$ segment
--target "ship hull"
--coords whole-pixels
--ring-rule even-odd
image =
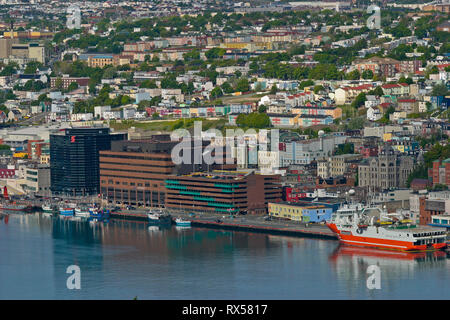
[[[0,210],[5,211],[24,212],[27,212],[31,210],[31,208],[26,206],[23,207],[0,207]]]
[[[336,226],[335,224],[329,223],[327,225],[332,231],[338,235],[340,242],[346,245],[381,249],[388,250],[392,250],[410,252],[420,252],[442,250],[447,247],[447,243],[435,243],[424,245],[414,245],[414,243],[410,241],[403,241],[387,239],[353,235],[350,232],[347,234],[342,233]]]
[[[172,220],[170,216],[160,215],[156,215],[149,214],[148,216],[148,220],[149,224],[154,225],[170,225],[172,224]]]
[[[74,210],[72,209],[60,209],[59,211],[59,215],[64,216],[73,216],[74,214]]]

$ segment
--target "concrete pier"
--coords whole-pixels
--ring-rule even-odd
[[[293,221],[272,220],[266,221],[263,216],[244,215],[232,216],[220,214],[206,213],[197,213],[191,214],[187,212],[175,211],[164,211],[171,215],[173,219],[179,217],[191,221],[191,225],[197,227],[203,227],[241,231],[252,232],[257,232],[281,235],[292,236],[310,237],[337,240],[336,236],[325,224],[306,224]],[[139,210],[120,210],[111,213],[111,218],[125,219],[147,221],[147,211]]]

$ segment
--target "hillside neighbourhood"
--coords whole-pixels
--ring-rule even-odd
[[[0,168],[1,187],[7,186],[10,194],[30,198],[62,198],[93,197],[116,206],[186,208],[199,211],[270,215],[282,219],[314,222],[319,212],[329,215],[354,192],[355,201],[385,206],[389,212],[408,211],[416,223],[446,225],[439,218],[450,214],[450,112],[450,4],[444,2],[390,1],[379,3],[380,26],[371,25],[366,3],[356,1],[283,2],[147,1],[70,2],[80,10],[80,25],[73,27],[68,22],[70,15],[67,2],[35,1],[19,5],[3,1],[0,7]],[[175,129],[185,129],[206,145],[225,145],[215,129],[225,136],[227,130],[243,129],[235,140],[257,140],[265,128],[269,133],[269,149],[236,146],[222,156],[235,159],[225,164],[176,164],[171,157],[175,144],[170,135]],[[221,183],[230,177],[250,188],[243,201],[239,201],[239,188],[215,190],[206,195],[204,186],[216,179]],[[235,194],[231,201],[218,201],[212,192]],[[195,123],[200,121],[203,132],[195,136]]]

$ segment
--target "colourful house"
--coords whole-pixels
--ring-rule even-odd
[[[298,121],[298,125],[301,127],[307,127],[317,125],[328,125],[333,123],[333,119],[331,116],[327,115],[313,115],[303,114],[299,116]]]
[[[286,219],[295,221],[308,222],[323,222],[329,220],[333,211],[333,208],[327,206],[321,205],[310,205],[295,203],[291,203],[282,202],[278,203],[268,203],[268,210],[269,216],[276,218]]]
[[[292,114],[268,114],[269,117],[272,125],[275,127],[293,127],[298,125],[298,119],[300,115]]]

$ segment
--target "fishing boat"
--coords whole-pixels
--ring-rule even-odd
[[[30,205],[18,204],[15,202],[10,200],[7,189],[5,185],[4,190],[3,197],[5,201],[6,202],[0,203],[0,210],[5,211],[28,212],[29,212],[33,209]]]
[[[49,204],[43,204],[42,207],[42,209],[44,213],[48,213],[53,214],[54,212],[53,207]]]
[[[149,222],[150,224],[163,225],[171,225],[172,223],[172,219],[170,215],[159,211],[151,211],[147,214],[148,216]]]
[[[110,215],[110,211],[106,209],[101,210],[95,207],[91,207],[90,209],[89,207],[89,221],[99,222],[101,221],[105,222],[109,221]]]
[[[90,215],[90,213],[88,209],[84,207],[78,207],[74,209],[75,213],[75,216],[78,217],[89,217]]]
[[[410,219],[403,213],[387,213],[386,208],[382,209],[377,207],[365,206],[361,204],[343,204],[326,224],[338,236],[341,243],[348,245],[412,252],[430,251],[441,250],[447,248],[446,237],[446,229],[426,226],[418,226],[412,223]]]
[[[62,206],[64,207],[59,207],[59,215],[62,216],[73,216],[74,214],[74,208],[70,207],[66,207]]]
[[[176,219],[175,220],[176,226],[185,227],[190,227],[191,225],[191,221],[182,219],[183,218],[178,218]]]

